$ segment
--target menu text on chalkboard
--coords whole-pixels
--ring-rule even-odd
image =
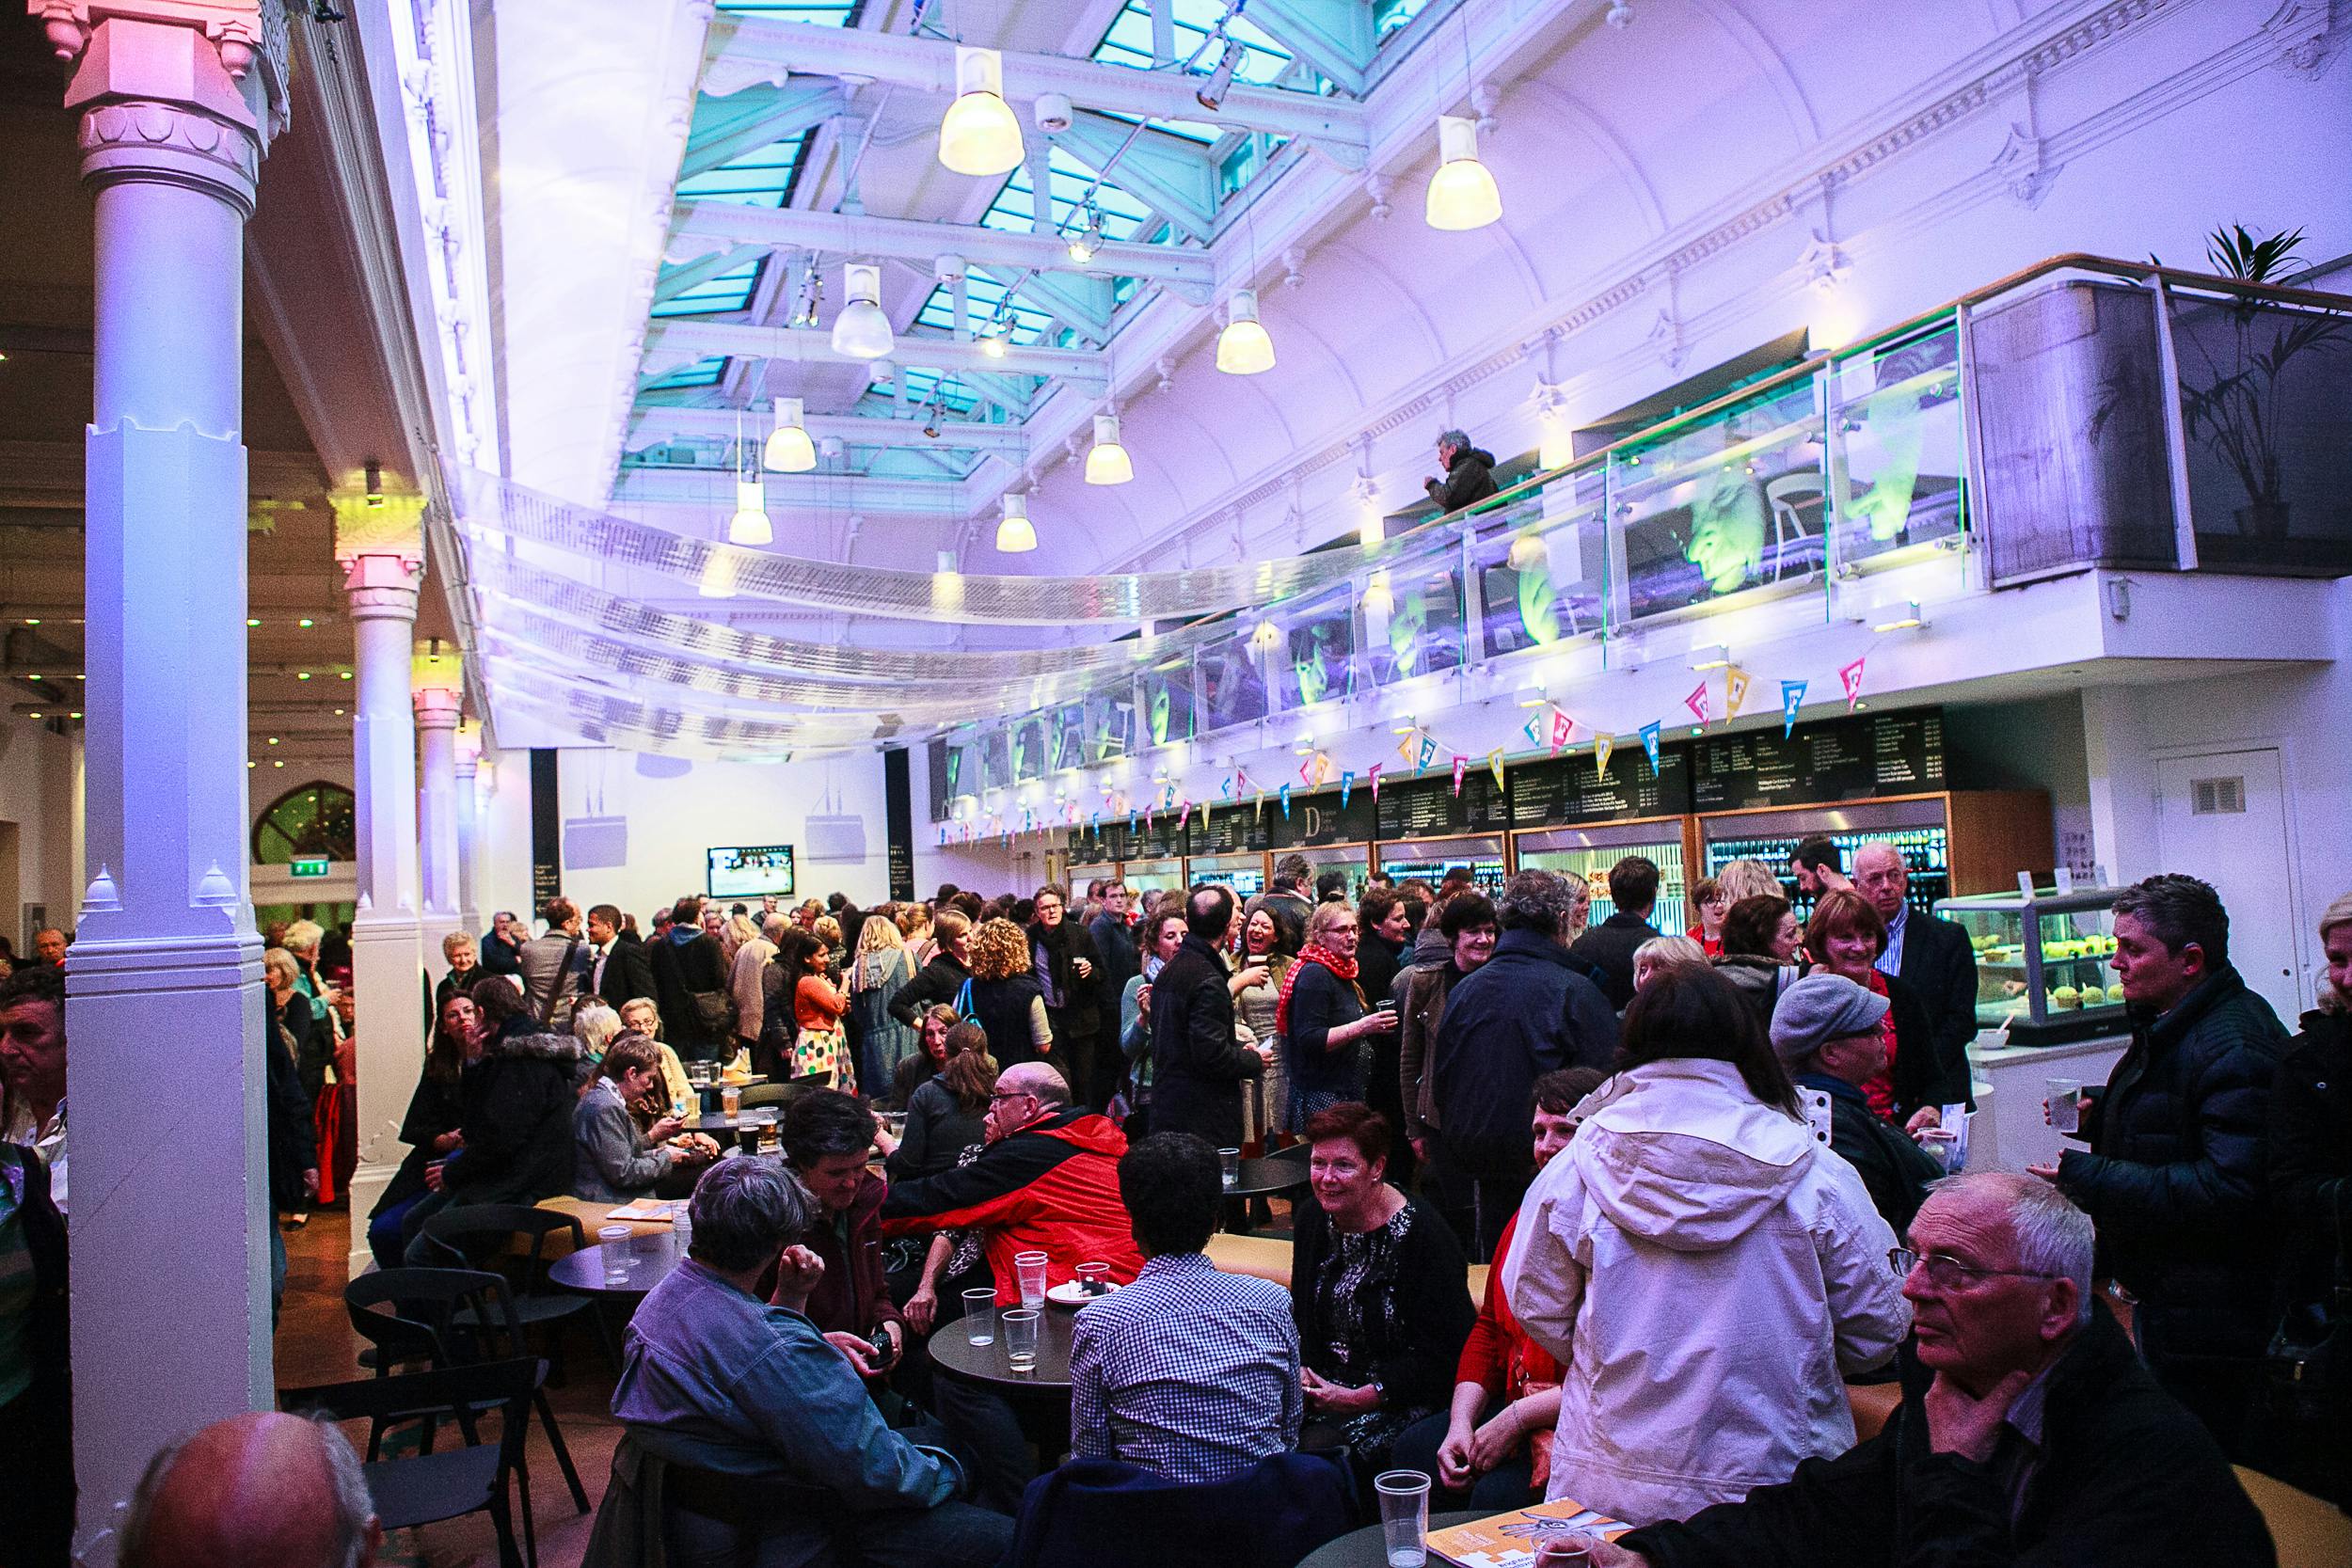
[[[1232,854],[1263,851],[1271,841],[1264,818],[1249,802],[1221,803],[1210,809],[1205,822],[1197,807],[1189,835],[1192,855]],[[1279,805],[1268,808],[1279,816]]]
[[[1347,805],[1343,810],[1339,791],[1327,791],[1313,796],[1293,796],[1287,816],[1281,810],[1278,797],[1268,796],[1262,814],[1269,847],[1277,849],[1299,847],[1370,841],[1375,836],[1375,817],[1369,788],[1359,784],[1349,790]]]
[[[1645,752],[1630,748],[1616,751],[1604,776],[1592,754],[1571,754],[1515,765],[1508,771],[1510,825],[1516,828],[1579,825],[1613,820],[1682,815],[1691,809],[1690,753],[1679,745],[1662,748],[1658,769],[1653,773]]]
[[[1945,787],[1945,755],[1939,709],[1861,715],[1803,724],[1788,738],[1770,729],[1700,739],[1691,744],[1693,808],[1700,812],[1812,803],[1939,791]]]

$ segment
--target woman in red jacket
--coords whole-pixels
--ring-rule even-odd
[[[1426,1418],[1400,1434],[1393,1449],[1393,1464],[1428,1474],[1438,1493],[1431,1505],[1494,1513],[1530,1506],[1544,1498],[1552,1433],[1559,1414],[1561,1368],[1555,1359],[1523,1334],[1503,1294],[1502,1280],[1516,1235],[1516,1214],[1502,1230],[1477,1319],[1462,1352],[1449,1414]],[[1595,1069],[1576,1068],[1545,1073],[1534,1083],[1534,1160],[1538,1172],[1573,1136],[1569,1112],[1606,1077]]]

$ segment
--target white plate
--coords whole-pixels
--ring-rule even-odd
[[[1050,1287],[1046,1293],[1047,1299],[1057,1305],[1074,1308],[1081,1307],[1102,1297],[1086,1293],[1075,1280]],[[1110,1286],[1111,1291],[1117,1291],[1121,1287],[1113,1281]]]

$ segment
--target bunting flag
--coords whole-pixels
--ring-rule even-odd
[[[1458,798],[1462,790],[1468,759],[1457,752],[1452,758],[1452,794]]]
[[[1377,804],[1384,764],[1375,763],[1370,766],[1368,772],[1369,781],[1373,800]]]
[[[1554,706],[1549,730],[1549,754],[1556,755],[1569,745],[1575,721],[1563,710]]]
[[[1317,752],[1312,759],[1312,786],[1320,787],[1331,779],[1335,771],[1335,766],[1327,752]]]
[[[1724,678],[1725,719],[1736,718],[1742,709],[1751,686],[1751,677],[1748,672],[1735,664],[1726,668]]]
[[[1613,735],[1603,733],[1596,736],[1594,752],[1597,765],[1597,777],[1603,780],[1607,778],[1608,768],[1616,746]]]
[[[1143,827],[1147,833],[1155,831],[1155,807],[1148,803],[1143,816]]]
[[[1343,771],[1339,803],[1341,811],[1344,812],[1349,802],[1356,776],[1353,769]]]
[[[1543,714],[1538,712],[1531,715],[1522,731],[1531,746],[1543,744]]]
[[[1840,669],[1839,675],[1850,712],[1853,709],[1860,697],[1863,684],[1866,656],[1859,656],[1851,663]]]
[[[1708,687],[1704,677],[1685,698],[1685,705],[1692,714],[1700,725],[1704,726],[1708,721]]]
[[[1262,818],[1263,806],[1267,798],[1264,790],[1261,788],[1256,790],[1253,814]]]
[[[1660,770],[1661,722],[1654,721],[1640,729],[1640,737],[1655,777]]]
[[[1320,753],[1312,753],[1301,762],[1298,771],[1299,779],[1303,785],[1311,788],[1315,783],[1314,772],[1315,765],[1320,759]]]
[[[1180,831],[1187,827],[1192,809],[1192,803],[1187,796],[1180,801],[1178,826]]]
[[[1398,754],[1409,767],[1413,762],[1415,741],[1420,733],[1418,728],[1411,728],[1405,732],[1398,748]]]
[[[1233,798],[1235,791],[1235,782],[1233,776],[1229,776],[1220,782],[1220,798],[1229,800]]]
[[[1283,817],[1287,820],[1291,815],[1291,786],[1285,783],[1279,789],[1279,804]]]
[[[1504,784],[1504,752],[1502,748],[1497,747],[1488,753],[1486,760],[1497,788],[1500,792]]]
[[[1418,769],[1425,769],[1432,766],[1437,758],[1439,751],[1438,746],[1433,736],[1423,733],[1421,741],[1418,761]]]
[[[1204,832],[1209,828],[1211,822],[1212,803],[1204,800],[1200,804]]]

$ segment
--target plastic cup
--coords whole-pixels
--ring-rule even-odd
[[[722,1111],[723,1115],[731,1118],[738,1117],[740,1109],[741,1086],[734,1085],[723,1085],[721,1089]]]
[[[1109,1293],[1109,1281],[1110,1266],[1107,1262],[1089,1261],[1078,1264],[1074,1272],[1082,1292],[1089,1297],[1098,1297]]]
[[[1041,1306],[1044,1300],[1047,1279],[1047,1255],[1040,1250],[1017,1253],[1014,1257],[1023,1307],[1034,1310]]]
[[[1594,1536],[1577,1532],[1547,1539],[1543,1544],[1536,1560],[1536,1568],[1585,1568],[1592,1560]]]
[[[964,1320],[969,1343],[976,1347],[994,1343],[996,1326],[996,1313],[993,1288],[963,1291]]]
[[[1006,1311],[1000,1315],[1006,1340],[1007,1360],[1009,1370],[1018,1374],[1034,1370],[1038,1355],[1041,1313],[1038,1309],[1025,1307]]]
[[[2045,1081],[2046,1102],[2052,1129],[2063,1133],[2073,1133],[2079,1130],[2080,1120],[2078,1101],[2081,1090],[2080,1082],[2069,1079],[2052,1078]]]
[[[630,1226],[614,1224],[603,1227],[597,1232],[606,1285],[625,1284],[629,1275],[631,1248],[629,1244],[634,1233]]]
[[[1219,1148],[1218,1153],[1222,1184],[1229,1188],[1237,1185],[1239,1177],[1240,1150],[1236,1148]]]
[[[1426,1560],[1427,1509],[1430,1477],[1417,1470],[1391,1470],[1375,1477],[1387,1562],[1391,1568],[1421,1568]]]

